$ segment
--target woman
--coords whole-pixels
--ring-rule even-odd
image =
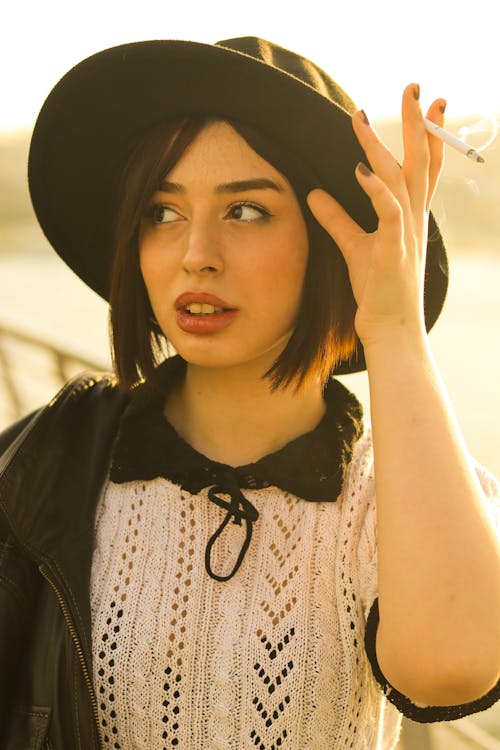
[[[422,722],[454,718],[488,707],[499,698],[500,554],[492,516],[499,507],[499,485],[467,455],[432,358],[425,332],[437,319],[446,293],[446,254],[429,207],[442,162],[442,145],[425,133],[416,84],[403,94],[404,161],[401,168],[345,93],[313,63],[261,39],[243,38],[211,46],[185,42],[138,43],[104,51],[77,66],[54,88],[37,121],[30,153],[30,187],[37,216],[52,245],[89,286],[109,299],[116,379],[90,376],[66,387],[48,407],[4,434],[0,490],[2,534],[2,747],[101,748],[393,748],[401,712]],[[363,369],[369,374],[373,433],[363,424],[359,402],[329,374]],[[442,124],[445,102],[437,99],[427,117]],[[170,343],[178,355],[161,362]]]

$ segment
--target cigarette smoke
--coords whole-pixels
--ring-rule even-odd
[[[475,150],[479,152],[484,152],[490,146],[491,146],[497,137],[499,128],[498,121],[498,116],[492,115],[486,115],[481,119],[469,125],[464,125],[459,128],[458,133],[458,137],[474,146]]]

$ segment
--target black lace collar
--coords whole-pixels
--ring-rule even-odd
[[[226,518],[208,544],[206,557],[207,569],[210,575],[218,580],[227,580],[238,570],[251,538],[252,523],[258,519],[258,512],[242,493],[241,489],[259,489],[274,485],[307,501],[335,501],[341,492],[345,471],[351,457],[354,444],[362,432],[362,408],[355,396],[339,382],[333,379],[328,382],[324,392],[327,409],[324,416],[316,428],[292,441],[279,450],[245,466],[231,467],[211,460],[196,451],[179,436],[163,415],[165,396],[171,386],[184,373],[186,364],[178,355],[166,361],[162,366],[160,386],[154,390],[139,386],[122,417],[112,459],[110,479],[116,483],[165,477],[193,494],[209,486],[209,499],[228,511]],[[233,570],[229,576],[217,576],[211,568],[210,555],[212,545],[231,519],[238,524],[245,520],[247,527],[247,538]]]

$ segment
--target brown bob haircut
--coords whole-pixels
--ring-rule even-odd
[[[155,386],[158,365],[169,355],[169,345],[153,314],[139,265],[139,239],[140,225],[151,198],[167,175],[206,124],[221,119],[229,123],[259,155],[271,164],[288,180],[295,192],[305,220],[309,239],[309,252],[301,303],[293,333],[284,349],[265,376],[270,379],[272,389],[291,386],[297,389],[310,378],[319,377],[324,384],[340,362],[349,359],[355,351],[357,339],[354,330],[355,303],[344,259],[332,239],[318,224],[307,207],[306,194],[319,183],[305,163],[258,131],[245,124],[205,115],[183,117],[153,126],[135,143],[124,166],[118,190],[110,301],[110,330],[114,365],[119,384],[123,390],[130,390],[143,381]]]

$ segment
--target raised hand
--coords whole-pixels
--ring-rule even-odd
[[[354,221],[337,201],[322,189],[313,190],[308,197],[308,204],[315,217],[337,243],[346,261],[354,294],[358,307],[355,322],[356,331],[365,348],[397,332],[400,337],[402,325],[410,335],[422,336],[425,331],[423,312],[423,285],[429,208],[443,162],[443,144],[425,131],[419,100],[419,86],[411,83],[403,93],[402,116],[404,159],[401,167],[376,133],[362,110],[353,115],[353,128],[371,167],[361,163],[356,167],[356,176],[360,185],[371,200],[379,220],[377,231],[368,234]],[[429,108],[427,117],[439,124],[443,124],[445,101],[439,98]]]

